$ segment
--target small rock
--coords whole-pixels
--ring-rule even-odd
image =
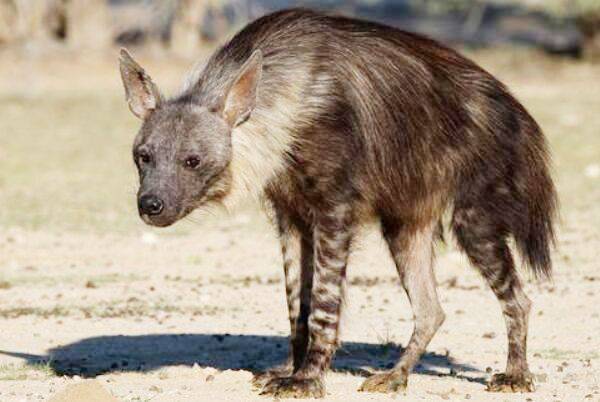
[[[89,380],[68,386],[67,388],[50,399],[49,402],[79,402],[83,401],[88,402],[117,402],[117,400],[107,391],[102,387],[98,381],[94,380]]]
[[[600,177],[600,165],[596,164],[590,164],[585,168],[584,173],[586,177],[591,178],[596,178]]]
[[[144,232],[141,237],[141,241],[146,244],[155,244],[158,242],[158,238],[154,233],[148,232]]]

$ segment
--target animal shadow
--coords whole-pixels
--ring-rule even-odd
[[[3,354],[26,359],[29,365],[48,364],[57,375],[92,377],[113,372],[149,372],[163,367],[184,365],[191,366],[196,364],[202,367],[212,367],[222,370],[247,370],[255,372],[260,371],[284,361],[287,355],[288,337],[275,336],[215,334],[157,334],[134,336],[101,336],[84,339],[73,343],[50,349],[46,355],[37,355],[19,352],[0,351]],[[394,366],[403,349],[395,344],[378,344],[346,342],[337,352],[333,365],[334,371],[366,376],[375,371],[388,369]],[[480,370],[469,365],[454,362],[449,356],[430,352],[423,355],[415,371],[420,374],[440,376],[448,376],[483,384],[485,380]]]

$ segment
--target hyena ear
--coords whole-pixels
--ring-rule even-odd
[[[137,62],[132,57],[125,48],[120,50],[120,70],[123,83],[125,89],[126,99],[133,114],[142,119],[146,118],[153,110],[157,109],[162,101],[162,96],[156,85],[153,82],[151,78]]]
[[[262,75],[263,61],[262,52],[259,50],[255,50],[243,66],[229,88],[225,98],[225,102],[222,111],[224,120],[233,128],[241,124],[247,120],[256,106],[258,93],[258,86]]]

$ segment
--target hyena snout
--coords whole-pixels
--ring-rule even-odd
[[[138,205],[139,210],[141,215],[155,216],[160,215],[164,208],[164,203],[161,199],[154,195],[144,195],[139,198]]]

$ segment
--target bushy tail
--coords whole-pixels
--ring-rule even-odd
[[[528,138],[523,145],[525,146],[522,163],[522,169],[518,177],[518,183],[517,190],[524,210],[521,215],[524,218],[522,222],[515,222],[512,230],[517,248],[523,257],[524,262],[537,278],[550,278],[552,274],[551,249],[555,244],[555,232],[554,227],[557,216],[558,201],[556,191],[549,170],[550,159],[544,137],[538,125],[531,119],[527,119],[527,123],[522,126],[524,138]]]

